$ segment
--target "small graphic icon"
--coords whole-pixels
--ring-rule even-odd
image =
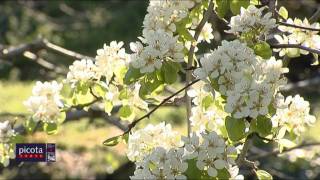
[[[21,162],[21,161],[38,162],[54,162],[56,161],[55,150],[55,144],[51,143],[46,144],[44,143],[17,143],[16,146],[16,161]]]

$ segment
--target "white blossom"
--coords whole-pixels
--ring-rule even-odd
[[[124,43],[121,41],[119,42],[113,41],[108,45],[104,44],[103,48],[97,50],[97,56],[95,57],[96,61],[95,62],[97,74],[98,77],[104,76],[106,79],[107,84],[109,83],[114,74],[115,74],[122,68],[124,68],[128,66],[130,60],[130,56],[126,53],[124,48],[122,48]]]
[[[306,47],[314,49],[320,49],[320,36],[317,31],[307,30],[309,29],[298,28],[281,25],[277,28],[283,32],[288,33],[288,35],[282,35],[282,37],[278,35],[275,35],[275,38],[279,43],[284,44],[298,44],[303,46]],[[286,23],[294,25],[308,28],[312,28],[319,29],[320,27],[320,23],[316,22],[312,24],[311,25],[307,18],[306,18],[302,21],[301,19],[297,18],[293,19],[289,18],[290,19],[287,19]],[[308,51],[299,49],[294,49],[292,50],[284,48],[285,49],[277,50],[275,51],[280,51],[279,55],[282,56],[286,54],[290,56],[298,56],[301,54],[300,53],[305,55],[309,53]],[[318,55],[314,54],[317,59]]]
[[[310,109],[310,105],[308,101],[305,101],[301,96],[297,95],[293,97],[292,96],[288,96],[283,103],[286,107],[284,108],[278,108],[275,115],[272,118],[272,122],[274,127],[280,127],[284,126],[287,127],[288,131],[293,131],[297,136],[301,135],[301,133],[305,132],[307,126],[310,126],[315,123],[316,119],[315,117],[309,114]]]
[[[69,71],[67,75],[66,81],[70,83],[71,83],[72,87],[74,87],[76,83],[81,82],[85,82],[91,80],[93,80],[96,76],[96,67],[91,59],[83,59],[81,60],[74,61],[72,65],[70,66],[69,67]]]
[[[276,20],[271,17],[272,16],[271,12],[264,14],[263,15],[263,11],[267,8],[265,7],[257,8],[253,5],[249,5],[247,9],[241,7],[240,14],[236,16],[231,17],[230,24],[229,23],[230,28],[231,29],[225,32],[238,34],[239,33],[244,33],[257,31],[259,34],[257,35],[264,34],[266,38],[267,37],[271,29],[276,27]]]
[[[281,87],[286,83],[285,79],[281,75],[289,71],[287,69],[282,67],[282,61],[277,60],[273,57],[267,60],[262,60],[262,58],[254,54],[253,50],[237,40],[229,42],[223,41],[221,46],[209,54],[207,54],[202,58],[200,60],[202,67],[195,70],[194,74],[208,84],[214,84],[217,91],[226,97],[225,111],[232,114],[234,118],[241,118],[249,116],[255,118],[259,115],[266,115],[268,112],[268,107]]]
[[[177,132],[173,131],[170,124],[165,124],[164,122],[157,125],[148,124],[145,128],[134,131],[129,137],[128,144],[128,150],[127,155],[130,161],[139,161],[143,160],[145,156],[149,154],[155,148],[159,146],[164,148],[167,150],[173,147],[179,147],[181,144],[181,142]]]
[[[63,105],[61,101],[60,96],[59,94],[63,84],[59,84],[55,81],[41,83],[43,82],[38,81],[34,87],[32,91],[32,95],[29,99],[24,102],[24,104],[33,115],[32,116],[34,121],[54,122],[58,119],[60,115],[60,111],[59,107],[62,107]]]
[[[3,121],[5,122],[0,122],[0,141],[1,141],[0,143],[7,143],[11,140],[9,139],[15,135],[15,133],[14,129],[12,129],[12,127],[9,122],[10,121]]]

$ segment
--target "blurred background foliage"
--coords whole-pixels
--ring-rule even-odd
[[[31,42],[41,36],[58,45],[82,54],[94,57],[97,49],[101,48],[105,42],[109,44],[112,40],[123,41],[128,52],[130,42],[136,41],[137,37],[141,35],[143,19],[146,13],[148,1],[144,0],[121,0],[101,1],[69,0],[63,1],[59,0],[53,1],[31,1],[22,0],[18,1],[0,1],[0,48],[18,45]],[[49,136],[41,131],[27,137],[28,142],[50,142],[57,143],[58,148],[57,157],[57,162],[48,164],[42,163],[36,163],[12,164],[9,168],[1,169],[0,178],[22,179],[32,177],[58,179],[66,178],[77,179],[91,179],[95,178],[104,179],[127,179],[133,172],[133,165],[129,163],[125,155],[125,145],[121,144],[113,148],[101,146],[104,139],[120,133],[119,129],[101,119],[84,118],[79,120],[67,122],[60,129],[58,134]],[[51,73],[21,55],[8,61],[0,60],[0,113],[27,113],[22,103],[30,95],[33,84],[38,80],[50,80],[63,77]],[[306,179],[310,168],[307,161],[301,160],[288,165],[288,161],[276,158],[262,159],[261,164],[262,169],[272,169],[274,175],[279,178],[295,177],[301,179]],[[307,79],[319,77],[319,66],[311,66],[312,55],[291,59],[288,65],[291,71],[287,75],[289,82],[293,83]],[[151,121],[153,123],[164,121],[170,123],[179,131],[185,134],[185,111],[183,107],[178,109],[166,107],[156,112],[152,117],[150,121],[146,120],[141,126]],[[316,10],[319,2],[311,0],[280,0],[278,5],[284,5],[289,11],[289,16],[302,18],[311,16]],[[291,89],[285,92],[286,95],[299,93],[312,103],[311,107],[314,114],[320,116],[320,98],[319,83],[307,87]],[[210,44],[204,44],[199,47],[205,50],[212,49],[219,45],[221,40],[230,38],[224,31],[228,27],[216,18],[210,18],[214,30],[215,40]],[[74,59],[49,52],[45,50],[41,50],[36,53],[46,60],[60,67],[67,67]],[[319,133],[320,123],[318,122],[305,136],[309,139],[320,140]],[[257,140],[256,145],[270,151],[269,147]],[[11,117],[1,116],[0,120],[3,121]],[[22,122],[24,118],[18,118]],[[319,177],[316,173],[313,177]]]

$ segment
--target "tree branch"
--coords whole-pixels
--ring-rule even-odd
[[[168,97],[162,100],[160,104],[156,105],[153,109],[146,114],[140,118],[135,120],[130,124],[128,125],[128,129],[122,134],[126,134],[130,132],[136,125],[138,123],[142,120],[146,118],[149,118],[152,113],[153,113],[159,108],[167,102],[172,98],[179,94],[180,93],[186,90],[186,89],[199,81],[201,80],[198,79],[196,80],[195,80],[188,84],[184,87]]]
[[[279,20],[278,24],[285,26],[297,28],[306,30],[315,31],[320,31],[320,29],[319,28],[315,28],[302,26],[297,25],[284,22],[280,21]]]
[[[309,18],[309,22],[312,23],[316,22],[319,18],[320,16],[320,7],[318,7],[316,12]]]
[[[270,47],[273,48],[296,48],[308,51],[312,53],[319,54],[320,54],[320,50],[310,48],[297,44],[270,44]]]
[[[251,144],[251,138],[253,134],[249,134],[251,135],[248,135],[246,139],[241,152],[236,161],[236,162],[239,167],[243,166],[250,167],[252,169],[257,169],[257,168],[254,162],[247,160],[246,157],[248,151]]]
[[[0,59],[10,59],[17,56],[22,55],[24,52],[29,51],[37,51],[41,49],[44,49],[51,50],[62,55],[70,57],[74,59],[82,59],[86,58],[89,59],[93,59],[92,57],[86,56],[81,54],[64,48],[54,44],[45,39],[41,38],[37,39],[32,42],[19,45],[15,47],[12,47],[4,49],[0,51]]]
[[[297,149],[313,146],[319,146],[320,144],[320,142],[314,142],[310,143],[303,143],[297,146],[291,148],[285,149],[281,152],[278,150],[277,150],[263,154],[257,155],[250,158],[250,159],[255,160],[270,156],[277,155],[283,153],[284,153]]]
[[[197,46],[197,41],[203,28],[205,24],[208,20],[213,11],[213,2],[214,1],[210,0],[209,5],[207,10],[204,14],[203,18],[200,22],[195,31],[194,38],[194,42],[191,43],[191,45],[190,49],[188,53],[188,58],[187,69],[189,69],[192,67],[194,60],[193,56],[194,56],[195,47]],[[191,82],[192,78],[192,71],[187,71],[186,74],[186,84],[187,88],[185,90],[186,107],[187,115],[188,134],[188,136],[189,136],[191,132],[191,124],[190,120],[191,114],[191,108],[192,106],[191,99],[187,94],[187,93],[189,90],[190,89],[188,85]]]

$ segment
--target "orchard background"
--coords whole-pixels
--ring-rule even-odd
[[[135,163],[128,161],[126,140],[122,140],[115,146],[104,146],[111,142],[105,140],[121,134],[130,128],[130,123],[149,112],[161,101],[149,101],[149,111],[137,111],[133,119],[127,109],[113,108],[111,117],[97,102],[86,104],[92,108],[87,108],[81,103],[67,108],[67,118],[52,132],[40,124],[33,124],[29,117],[33,115],[23,103],[32,95],[32,89],[37,81],[54,81],[63,82],[66,78],[70,66],[76,60],[96,58],[97,50],[103,48],[105,43],[108,47],[112,41],[122,42],[126,53],[132,53],[131,42],[136,42],[143,32],[143,22],[147,13],[148,1],[130,0],[126,1],[6,1],[0,2],[0,77],[0,118],[1,122],[9,121],[14,127],[15,131],[23,134],[23,142],[48,142],[57,144],[57,162],[48,164],[44,163],[28,163],[18,164],[11,160],[7,167],[1,167],[1,178],[12,179],[27,177],[62,179],[68,178],[77,179],[100,178],[127,179],[135,173]],[[269,143],[270,137],[261,137],[260,133],[250,134],[250,146],[246,154],[247,159],[255,163],[258,169],[267,171],[276,179],[315,179],[320,178],[319,121],[319,89],[320,81],[319,68],[312,53],[302,54],[296,57],[290,56],[280,57],[278,52],[272,51],[276,59],[282,59],[284,64],[290,71],[284,75],[288,80],[288,84],[283,87],[281,92],[285,97],[298,94],[310,102],[311,114],[315,116],[318,120],[302,133],[299,139],[285,144],[281,153],[278,150],[278,142],[274,139]],[[196,53],[198,61],[207,53],[221,45],[223,40],[231,41],[235,39],[235,34],[225,32],[230,29],[228,25],[231,17],[239,14],[240,6],[248,7],[247,2],[254,4],[259,8],[265,5],[272,14],[284,22],[283,18],[307,18],[311,22],[319,22],[320,2],[309,0],[279,0],[243,1],[237,6],[230,6],[234,1],[222,1],[216,0],[211,7],[210,1],[200,2],[195,1],[196,5],[203,4],[203,9],[198,16],[199,24],[203,17],[207,17],[207,22],[211,24],[212,32],[208,26],[203,25],[210,33],[202,35],[203,41],[199,42]],[[182,135],[187,136],[188,127],[187,120],[188,113],[184,104],[184,91],[175,100],[161,107],[139,122],[138,127],[142,128],[150,124],[156,125],[162,122],[170,124],[175,131]],[[178,74],[173,84],[167,83],[160,95],[162,99],[169,96],[184,87],[187,81],[191,82],[190,77],[186,79],[186,74],[198,68],[182,61],[181,65],[182,71],[171,70],[169,74]],[[244,166],[240,168],[240,173],[246,178],[257,178],[254,168]],[[277,40],[270,38],[267,43],[277,44]],[[228,2],[226,9],[221,9],[223,2]],[[209,6],[212,12],[205,15]],[[243,139],[233,145],[244,143]],[[277,33],[276,27],[270,33]],[[188,36],[183,40],[188,42]],[[260,56],[266,55],[260,52]]]

